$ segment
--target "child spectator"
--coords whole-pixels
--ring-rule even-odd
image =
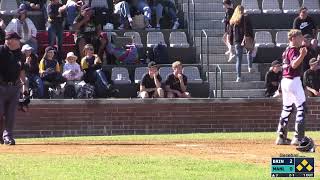
[[[279,88],[280,83],[282,78],[281,65],[281,63],[277,60],[276,60],[271,63],[271,65],[270,70],[266,73],[265,80],[266,91],[265,94],[266,97],[270,97],[274,96],[277,91]]]
[[[66,59],[66,63],[65,63],[63,68],[63,72],[62,76],[66,78],[68,82],[69,81],[80,81],[83,75],[83,71],[82,73],[80,66],[76,61],[77,60],[77,56],[75,56],[73,52],[69,52],[67,55]]]
[[[33,98],[42,98],[44,94],[44,89],[42,79],[40,78],[39,69],[38,57],[33,53],[32,52],[32,47],[29,45],[27,44],[23,46],[21,50],[24,55],[24,57],[23,59],[25,60],[24,65],[24,67],[27,79],[28,79],[28,87],[33,90],[32,91],[33,93],[32,94]]]
[[[63,37],[63,26],[64,16],[66,8],[66,6],[60,3],[59,0],[50,0],[47,11],[48,11],[48,37],[49,45],[53,47],[54,45],[55,39],[57,38],[58,51],[58,55],[60,56],[60,55],[62,51]],[[58,57],[60,65],[61,63],[61,57],[59,57]]]
[[[306,88],[307,92],[306,94],[310,97],[316,97],[320,96],[320,74],[318,60],[314,58],[312,58],[309,62],[310,68],[304,74],[304,84]]]
[[[100,97],[104,97],[108,94],[111,89],[111,85],[108,81],[104,73],[101,69],[101,65],[102,63],[98,55],[94,54],[94,50],[93,45],[89,44],[86,44],[84,48],[84,53],[86,55],[82,58],[81,63],[81,68],[82,68],[84,72],[84,76],[83,78],[85,82],[95,86],[95,91],[97,96]]]
[[[157,65],[155,62],[151,61],[148,65],[148,73],[144,74],[141,81],[140,86],[140,92],[139,96],[144,99],[145,98],[163,98],[164,96],[164,92],[162,88],[161,87],[161,83],[162,79],[160,75],[159,74]]]
[[[189,92],[187,92],[187,78],[186,76],[182,74],[182,63],[179,61],[177,61],[172,64],[173,73],[169,75],[168,76],[165,82],[167,94],[168,99],[169,98],[176,98],[174,97],[181,98],[189,98],[191,97]]]
[[[47,81],[53,84],[53,85],[57,85],[62,83],[66,81],[66,80],[62,75],[60,72],[60,67],[58,62],[55,58],[55,48],[54,48],[50,46],[45,49],[45,53],[39,64],[39,69],[40,75],[43,81]]]
[[[21,43],[25,44],[29,44],[33,49],[35,53],[37,53],[38,47],[36,38],[37,34],[37,30],[32,20],[27,17],[27,13],[26,9],[22,8],[19,8],[17,13],[17,17],[13,18],[7,26],[5,30],[5,32],[16,32],[21,38]]]
[[[101,25],[97,24],[94,19],[93,13],[91,7],[88,5],[83,5],[81,8],[81,13],[76,18],[74,21],[73,26],[73,30],[78,31],[77,34],[76,44],[77,44],[80,56],[82,57],[86,56],[83,53],[84,46],[87,44],[93,44],[94,50],[99,56],[102,60],[105,49],[107,41],[104,37],[100,34],[102,31]]]
[[[228,49],[228,51],[224,53],[229,56],[228,62],[231,62],[232,60],[235,56],[232,50],[232,42],[228,40],[230,40],[230,35],[229,35],[231,31],[230,26],[230,20],[232,16],[234,11],[232,2],[229,0],[224,0],[223,3],[223,7],[225,10],[225,16],[223,20],[223,21],[225,25],[225,32],[223,38],[223,40],[226,45]]]

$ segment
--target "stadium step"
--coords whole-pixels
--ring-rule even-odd
[[[192,12],[190,14],[190,21],[192,21],[194,17],[196,21],[197,20],[218,20],[222,21],[222,20],[224,17],[225,13],[223,12],[194,12],[196,13]],[[184,15],[184,19],[187,20],[188,20],[188,13],[185,13]]]
[[[201,11],[202,12],[224,12],[223,6],[222,6],[221,2],[219,3],[214,3],[211,2],[207,3],[196,3],[194,4],[195,8],[196,13],[197,12]],[[188,13],[188,3],[184,3],[183,2],[182,7],[183,12]],[[190,12],[194,12],[193,4],[190,3],[189,8]]]
[[[233,81],[224,81],[223,84],[223,89],[226,90],[232,90],[255,89],[261,89],[265,88],[265,82],[263,81],[256,81],[240,82],[240,83]],[[215,80],[212,80],[210,84],[210,89],[215,89]],[[218,81],[218,90],[220,87],[220,81]]]
[[[236,70],[236,65],[234,64],[219,64],[219,65],[223,72],[235,72]],[[248,72],[248,65],[246,64],[242,64],[241,67],[241,72]],[[209,67],[209,71],[215,71],[216,65],[214,64],[210,64]],[[252,67],[254,72],[258,72],[258,64],[253,64],[253,66]],[[207,66],[208,68],[207,64],[204,64],[203,71],[206,72],[207,72]]]
[[[223,54],[227,51],[227,47],[225,46],[212,46],[210,47],[209,45],[209,54]],[[200,47],[197,47],[196,50],[197,54],[200,54]],[[206,48],[207,47],[203,46],[203,53],[207,53]]]
[[[246,72],[242,72],[241,75],[242,82],[243,81],[261,81],[261,77],[260,72],[254,72],[250,73]],[[223,72],[223,81],[235,81],[237,76],[236,73],[237,72]],[[216,75],[215,76],[215,72],[209,72],[210,77],[208,77],[212,80],[214,80]],[[218,80],[220,80],[220,76],[218,73]],[[210,82],[211,84],[211,81]]]
[[[236,61],[234,58],[233,61],[229,62],[227,62],[228,58],[228,56],[224,54],[209,54],[209,63],[212,64],[235,64],[236,62]],[[203,61],[205,65],[207,62],[207,54],[203,54]],[[246,56],[244,53],[243,57],[243,61],[242,64],[247,64]],[[200,57],[199,53],[197,56],[198,57]]]
[[[223,90],[223,98],[263,98],[264,96],[265,89],[247,89],[243,90]],[[220,95],[220,90],[218,90],[218,97],[222,97]],[[215,94],[215,92],[214,90],[212,94]]]
[[[224,33],[224,29],[222,28],[218,29],[205,29],[206,32],[209,37],[219,37],[221,38]],[[195,29],[195,37],[200,37],[200,35],[202,31],[202,29]],[[190,34],[193,35],[193,30],[191,27],[191,30]],[[190,26],[192,27],[194,26]]]
[[[222,39],[222,35],[221,37],[208,37],[209,47],[212,46],[210,47],[215,46],[219,46],[224,45],[224,43]],[[201,37],[195,37],[195,42],[196,46],[200,46],[201,42]],[[204,37],[203,36],[202,41],[203,45],[206,45],[206,38]]]
[[[191,2],[198,3],[221,3],[221,0],[178,0],[177,2],[180,4],[189,3],[187,2],[193,3]]]
[[[195,28],[196,30],[209,29],[220,29],[224,30],[224,24],[220,21],[222,20],[196,20],[195,24]],[[193,29],[193,24],[192,19],[189,23],[190,28]]]

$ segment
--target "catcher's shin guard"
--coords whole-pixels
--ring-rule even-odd
[[[277,133],[278,133],[280,138],[284,138],[285,139],[287,138],[288,128],[288,121],[289,117],[292,112],[292,105],[288,106],[283,105],[283,109],[281,113],[281,116],[279,122]]]
[[[296,121],[295,126],[295,134],[294,134],[297,139],[300,140],[304,138],[305,134],[305,109],[306,111],[305,103],[303,103],[303,104],[297,107]]]

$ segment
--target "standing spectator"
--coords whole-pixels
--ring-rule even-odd
[[[120,16],[120,24],[119,29],[121,30],[125,28],[125,23],[127,19],[131,28],[132,28],[133,22],[133,20],[130,13],[129,5],[126,1],[122,0],[113,0],[114,4],[114,14],[119,14]]]
[[[304,73],[304,77],[303,80],[307,91],[307,95],[310,97],[316,97],[320,96],[320,79],[319,64],[317,59],[313,58],[309,61],[310,68]]]
[[[66,59],[66,63],[65,63],[63,68],[63,72],[62,76],[66,78],[68,82],[69,81],[80,81],[83,75],[83,71],[82,73],[80,66],[76,61],[77,60],[77,56],[75,56],[73,52],[69,52],[67,55]]]
[[[39,69],[40,75],[43,81],[47,81],[51,83],[55,86],[60,87],[56,85],[58,85],[66,81],[66,79],[62,76],[59,63],[58,60],[55,59],[55,48],[54,48],[50,46],[46,48],[45,51],[44,55],[40,62],[39,67]]]
[[[81,12],[79,16],[77,16],[74,22],[73,26],[73,30],[77,30],[77,36],[76,43],[78,47],[79,53],[82,57],[86,56],[82,53],[84,53],[83,49],[86,44],[93,44],[94,50],[99,56],[102,60],[105,49],[107,41],[101,34],[102,30],[101,25],[97,24],[94,20],[93,13],[91,7],[88,5],[83,5],[81,8]]]
[[[79,10],[83,4],[83,2],[79,0],[68,0],[66,4],[66,15],[67,13],[66,22],[66,26],[65,24],[66,29],[67,29],[71,30],[72,28],[73,23],[76,17],[78,16]]]
[[[159,74],[157,65],[155,62],[151,61],[148,65],[148,73],[144,74],[141,81],[140,86],[140,92],[139,96],[144,99],[145,98],[163,98],[164,96],[164,92],[162,88],[161,87],[161,83],[162,79],[160,75]]]
[[[307,48],[308,51],[304,59],[303,64],[303,72],[304,72],[309,69],[309,60],[313,58],[317,58],[317,52],[314,48],[313,49],[311,44],[312,38],[313,37],[308,34],[305,34],[304,37],[304,39],[302,43],[302,46]]]
[[[167,94],[168,99],[169,98],[189,98],[191,97],[189,92],[187,92],[187,77],[183,74],[182,73],[182,63],[179,61],[177,61],[172,64],[173,73],[169,75],[168,76],[165,82]]]
[[[279,88],[280,83],[282,78],[281,65],[281,63],[277,60],[276,60],[271,63],[271,65],[270,70],[266,73],[265,80],[266,90],[265,95],[266,97],[270,97],[274,96],[276,92]]]
[[[25,0],[21,1],[21,4],[25,4],[24,5],[27,9],[25,10],[32,11],[37,11],[42,9],[46,7],[45,6],[46,1],[44,0]]]
[[[224,53],[229,56],[228,62],[231,62],[235,55],[234,54],[232,50],[232,42],[229,41],[230,38],[229,38],[231,30],[230,27],[230,20],[234,12],[233,4],[232,4],[231,0],[224,0],[223,3],[223,7],[225,10],[225,16],[223,20],[223,21],[225,25],[225,32],[223,38],[223,40],[226,45],[228,49],[228,51]]]
[[[7,26],[5,30],[5,32],[16,32],[21,38],[21,43],[25,44],[29,44],[33,49],[35,53],[37,53],[38,47],[37,41],[36,38],[37,34],[37,30],[33,22],[27,16],[27,12],[25,9],[21,8],[19,8],[17,13],[17,17],[13,18]]]
[[[32,47],[29,45],[27,44],[22,47],[21,51],[24,55],[23,60],[25,61],[24,63],[26,76],[28,80],[28,87],[33,91],[33,94],[32,93],[33,98],[42,98],[44,95],[44,88],[42,79],[40,77],[39,71],[39,67],[38,56],[37,56],[33,53],[32,52]],[[35,93],[33,90],[37,90],[36,91]]]
[[[301,30],[302,34],[304,35],[308,34],[309,35],[315,40],[314,43],[316,44],[318,43],[317,38],[317,26],[314,20],[308,14],[308,9],[305,7],[301,7],[299,11],[299,16],[295,18],[294,22],[293,23],[293,29],[296,29]]]
[[[173,27],[172,25],[172,29],[178,29],[179,25],[180,25],[179,20],[179,19],[177,16],[177,10],[175,5],[173,1],[169,0],[154,0],[152,3],[152,5],[149,4],[150,6],[154,5],[153,6],[156,12],[156,24],[157,22],[156,29],[160,30],[158,29],[162,28],[160,26],[160,20],[163,16],[163,10],[166,9],[168,10],[168,13],[172,21]]]
[[[81,63],[81,67],[84,72],[84,74],[83,78],[85,82],[95,86],[95,91],[97,96],[100,97],[104,97],[108,94],[111,89],[111,85],[105,75],[101,68],[102,63],[98,55],[94,54],[94,50],[93,45],[89,44],[86,44],[84,48],[84,52],[85,56],[82,58]]]
[[[59,0],[50,0],[47,11],[48,11],[48,35],[49,45],[53,47],[54,45],[55,39],[57,39],[58,51],[58,58],[60,65],[62,62],[61,63],[61,58],[60,56],[62,52],[63,38],[63,26],[64,16],[66,8],[66,6],[60,3]]]
[[[254,38],[252,26],[248,16],[244,14],[244,7],[239,5],[240,6],[237,6],[232,17],[230,21],[231,30],[230,37],[230,43],[234,42],[235,44],[236,58],[237,59],[236,66],[237,77],[236,82],[240,82],[241,80],[241,68],[244,46],[244,36]],[[247,55],[248,69],[249,72],[252,72],[252,62],[253,60],[251,51],[247,51]]]

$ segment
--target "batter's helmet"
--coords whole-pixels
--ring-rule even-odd
[[[311,138],[307,137],[304,137],[296,148],[298,151],[303,152],[315,152],[315,146],[314,142]]]

